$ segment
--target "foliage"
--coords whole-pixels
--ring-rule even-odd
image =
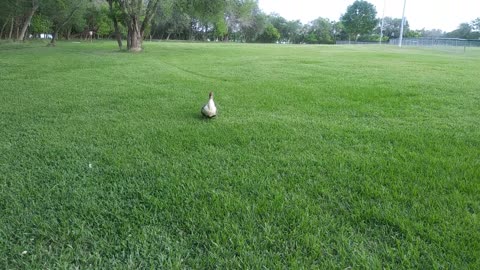
[[[52,25],[52,23],[47,16],[45,16],[41,14],[38,14],[33,16],[31,23],[31,29],[30,29],[33,34],[48,33],[50,33]]]
[[[254,11],[254,13],[253,18],[251,23],[247,25],[243,25],[241,28],[240,37],[241,35],[241,40],[243,40],[247,42],[253,42],[257,40],[260,35],[260,33],[263,33],[267,24],[267,16],[258,10],[258,9]]]
[[[99,21],[98,22],[97,31],[98,35],[103,36],[107,36],[112,34],[114,30],[111,19],[110,18],[108,15],[108,11],[105,7],[105,10],[102,9],[102,16],[101,16]]]
[[[260,42],[268,43],[272,43],[277,42],[280,38],[281,36],[278,30],[270,23],[268,23],[265,28],[265,29],[261,35],[259,36],[257,40]]]
[[[341,21],[344,27],[346,32],[349,34],[351,39],[357,40],[360,35],[370,33],[377,25],[378,20],[376,18],[377,13],[375,7],[371,3],[361,0],[356,0],[352,5],[348,6],[346,13],[341,17]]]
[[[446,37],[452,38],[471,39],[477,39],[480,37],[480,33],[471,31],[473,30],[472,26],[468,23],[461,23],[457,29],[451,32],[445,34]]]
[[[477,18],[471,22],[471,26],[473,31],[475,31],[480,32],[480,17],[478,18]]]
[[[59,32],[67,28],[77,27],[77,30],[80,31],[84,26],[85,22],[83,19],[83,13],[86,9],[87,0],[44,0],[40,2],[40,13],[48,17],[52,23],[51,29],[53,33],[53,37],[51,43],[55,45],[55,42],[58,37]]]
[[[283,38],[289,43],[299,44],[302,40],[302,32],[301,34],[302,27],[302,23],[298,20],[293,20],[291,21],[287,21],[285,28],[285,35]]]
[[[434,29],[428,30],[424,28],[420,30],[417,30],[419,33],[421,37],[441,37],[446,33],[440,29]]]
[[[274,13],[273,14],[267,15],[267,21],[278,31],[279,35],[280,35],[278,39],[282,41],[288,41],[289,37],[289,34],[287,26],[287,20],[278,14]]]
[[[402,19],[400,18],[396,18],[386,17],[384,18],[383,29],[383,34],[385,37],[392,38],[398,38],[400,34]],[[405,20],[404,29],[404,33],[408,33],[410,30],[409,24],[408,20]],[[374,33],[380,35],[381,25],[381,20],[379,20],[379,22],[376,28],[375,29]]]
[[[333,35],[333,24],[328,19],[324,18],[317,18],[317,19],[311,22],[308,26],[307,39],[304,41],[307,43],[314,43],[329,44],[333,43],[334,38]]]
[[[220,38],[218,39],[223,40],[224,38],[228,33],[228,27],[226,21],[225,22],[224,18],[219,18],[215,24],[214,29],[215,27],[215,37]]]

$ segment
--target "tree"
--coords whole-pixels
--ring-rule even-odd
[[[191,23],[191,19],[189,15],[185,12],[186,3],[181,1],[173,1],[162,1],[159,8],[158,15],[152,20],[153,28],[159,38],[164,38],[168,40],[173,36],[174,39],[187,39],[190,32]]]
[[[35,34],[49,33],[51,31],[51,27],[52,23],[51,22],[47,17],[42,15],[43,14],[37,14],[32,18],[31,25],[31,31],[34,36],[35,36]]]
[[[156,15],[158,6],[159,0],[118,0],[120,5],[124,20],[124,22],[127,28],[127,50],[134,52],[138,52],[142,50],[142,44],[144,36],[145,31],[150,23],[152,19]]]
[[[214,32],[215,38],[217,38],[221,40],[224,40],[228,33],[228,27],[226,22],[224,18],[222,17],[220,18],[218,18],[218,19],[214,26]]]
[[[252,22],[253,23],[242,25],[241,28],[241,40],[243,40],[247,42],[253,42],[257,40],[260,35],[260,34],[264,32],[267,25],[267,19],[265,14],[258,8],[257,8],[253,11]]]
[[[274,13],[273,13],[269,15],[268,16],[268,21],[272,24],[275,29],[277,29],[280,35],[280,37],[279,39],[283,41],[288,41],[288,37],[287,20],[278,14]]]
[[[401,28],[402,18],[398,18],[384,17],[383,33],[384,41],[388,41],[391,38],[395,38],[399,37],[400,32]],[[404,37],[413,38],[418,38],[424,36],[426,30],[412,30],[410,29],[408,20],[405,20],[404,29]],[[381,27],[381,23],[380,21],[377,27],[374,32],[376,35],[380,35]],[[436,34],[436,36],[441,36],[442,32],[440,30],[440,34]]]
[[[308,28],[305,42],[308,43],[316,43],[329,44],[333,43],[334,39],[333,34],[333,25],[328,19],[322,18],[320,17],[313,21],[307,26]]]
[[[446,37],[453,38],[459,38],[466,39],[470,38],[472,30],[472,28],[470,24],[466,23],[461,23],[457,29],[453,31],[446,34]]]
[[[38,0],[30,0],[29,3],[23,24],[18,40],[24,40],[26,31],[27,31],[27,28],[30,24],[33,16],[39,7],[39,3]]]
[[[1,8],[0,9],[0,20],[2,23],[2,27],[0,31],[0,39],[3,35],[5,31],[5,38],[7,38],[7,32],[9,33],[9,37],[8,38],[10,39],[12,34],[14,25],[16,9],[15,6],[15,2],[12,0],[2,0],[0,4]]]
[[[120,51],[121,50],[123,45],[122,42],[122,37],[120,32],[119,21],[121,16],[121,12],[118,1],[112,0],[106,0],[108,4],[109,8],[109,16],[113,23],[114,29],[115,38],[116,38]]]
[[[361,34],[366,34],[373,30],[377,24],[376,14],[377,14],[375,7],[371,4],[365,1],[361,0],[356,0],[352,5],[348,6],[346,13],[341,17],[341,21],[346,30],[349,35],[350,39],[354,38],[356,42],[358,38]]]
[[[286,24],[286,34],[285,38],[286,38],[288,43],[292,43],[297,44],[301,42],[301,35],[302,23],[298,20],[290,21],[289,20]]]
[[[49,46],[55,46],[58,38],[59,33],[66,27],[73,18],[77,15],[76,18],[81,18],[80,14],[86,7],[87,0],[43,0],[40,4],[41,13],[49,18],[52,24],[51,31],[52,29],[52,38]]]
[[[17,40],[22,40],[25,38],[27,29],[30,24],[31,24],[31,20],[37,10],[39,6],[38,0],[3,0],[0,4],[0,19],[3,23],[2,28],[0,32],[0,37],[1,37],[8,23],[10,25],[8,38],[12,40],[12,37]],[[15,34],[13,37],[14,31],[15,29]]]
[[[268,23],[265,28],[265,29],[262,34],[258,37],[258,41],[261,42],[268,43],[272,43],[278,41],[280,37],[280,34],[278,30],[270,23]]]
[[[87,24],[88,30],[94,30],[98,37],[102,37],[107,36],[114,32],[114,28],[110,17],[110,13],[109,8],[105,5],[94,5],[96,4],[90,6],[84,16]]]
[[[345,28],[341,22],[340,21],[338,22],[333,21],[332,24],[333,30],[332,28],[332,33],[334,38],[334,42],[336,42],[336,40],[346,40],[348,39],[348,35],[345,30]]]
[[[258,12],[258,6],[257,1],[253,0],[227,0],[226,8],[224,14],[225,20],[227,24],[227,30],[228,32],[225,38],[225,42],[229,40],[231,36],[237,41],[237,36],[241,38],[245,36],[242,30],[251,27],[255,24],[256,20],[255,16]]]
[[[444,33],[443,31],[439,29],[435,29],[427,30],[424,28],[420,30],[418,30],[418,31],[421,37],[441,37],[445,34]]]
[[[401,26],[402,20],[401,18],[397,18],[385,17],[384,19],[383,32],[383,36],[387,38],[387,39],[392,38],[399,37]],[[407,20],[405,20],[404,29],[404,33],[408,33],[410,31],[409,24]],[[379,35],[381,30],[380,27],[381,27],[380,22],[375,30],[375,33]]]
[[[480,32],[480,17],[478,18],[477,18],[470,23],[471,27],[472,27],[473,31]]]

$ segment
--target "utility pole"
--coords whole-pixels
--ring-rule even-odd
[[[384,22],[385,14],[385,10],[386,0],[384,0],[383,12],[382,17],[381,26],[380,41],[379,40],[380,45],[382,44],[383,34]]]
[[[406,0],[404,0],[404,3],[402,17],[402,21],[399,40],[399,47],[402,47],[403,36],[405,20],[405,12]]]

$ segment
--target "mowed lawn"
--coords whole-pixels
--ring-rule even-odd
[[[119,52],[114,41],[101,43],[81,43],[61,42],[53,49],[42,43],[0,44],[0,269],[138,269],[143,268],[192,269],[347,269],[480,269],[480,49],[408,48],[369,46],[309,46],[157,42],[145,44],[145,52],[138,54]],[[201,118],[200,108],[207,100],[209,91],[214,91],[219,113],[215,120]]]

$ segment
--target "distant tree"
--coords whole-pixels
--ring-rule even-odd
[[[39,7],[39,3],[38,0],[29,0],[31,1],[24,2],[24,9],[25,13],[23,21],[23,24],[20,33],[18,37],[18,40],[24,40],[27,29],[27,27],[31,24],[31,20],[33,16]]]
[[[374,29],[377,24],[376,14],[377,14],[375,7],[371,4],[365,1],[361,0],[356,0],[352,5],[348,6],[346,13],[341,17],[341,21],[346,31],[349,35],[350,39],[354,38],[357,42],[358,37],[363,34],[368,34]]]
[[[115,0],[105,0],[108,4],[109,10],[109,18],[112,20],[115,38],[119,47],[120,51],[121,50],[123,45],[119,22],[121,19],[122,13],[119,4],[119,2]]]
[[[427,30],[424,28],[420,30],[418,30],[418,31],[421,37],[442,37],[444,35],[444,31],[443,31],[439,29],[435,29]]]
[[[470,24],[466,23],[461,23],[458,28],[455,30],[446,34],[446,37],[453,38],[459,38],[466,39],[471,38],[472,28],[472,27]]]
[[[470,23],[471,26],[473,31],[475,31],[480,32],[480,17],[478,18],[477,18]]]
[[[186,4],[186,2],[169,0],[167,1],[161,1],[157,16],[152,20],[153,28],[158,38],[164,38],[168,40],[171,38],[178,39],[188,39],[191,31],[191,25],[192,17],[185,11],[188,11]]]
[[[305,42],[311,44],[315,43],[330,44],[334,42],[333,29],[333,24],[328,19],[319,17],[315,20],[311,22],[307,25],[307,31],[306,35]]]
[[[98,11],[97,17],[95,21],[95,25],[91,27],[96,30],[98,35],[101,37],[104,37],[110,35],[111,33],[115,33],[115,29],[114,29],[112,21],[110,17],[110,13],[108,7],[104,6],[100,6]]]
[[[218,17],[217,21],[214,24],[214,35],[216,39],[223,40],[225,39],[228,33],[228,28],[227,23],[223,17]]]
[[[52,23],[51,32],[52,30],[52,37],[51,41],[49,45],[55,46],[59,33],[71,22],[73,18],[82,19],[81,13],[86,9],[87,0],[43,0],[40,4],[40,8],[43,15],[47,16]]]
[[[0,39],[6,29],[8,33],[8,39],[22,40],[25,38],[28,26],[31,24],[31,19],[35,14],[39,7],[39,0],[2,0],[0,3],[0,22],[2,22],[2,26],[0,32]],[[8,24],[10,27],[6,28]]]
[[[30,28],[31,33],[35,36],[36,34],[49,33],[51,30],[52,23],[51,22],[47,17],[41,14],[34,15],[31,21],[31,30]]]
[[[293,21],[292,19],[292,21],[288,21],[286,24],[286,35],[285,37],[289,43],[294,43],[296,44],[301,42],[302,34],[301,36],[302,23],[298,20]]]
[[[408,30],[405,35],[405,37],[410,38],[418,38],[422,37],[422,35],[421,31],[417,30]]]
[[[254,27],[256,22],[256,16],[259,12],[258,4],[256,0],[227,0],[227,4],[226,9],[224,13],[225,20],[227,25],[228,32],[224,40],[227,41],[232,37],[236,40],[239,38],[242,39],[245,37],[245,33],[241,30],[249,28]]]
[[[193,11],[194,9],[193,15],[197,20],[198,24],[197,26],[201,33],[201,39],[206,41],[211,25],[213,30],[214,24],[219,23],[223,18],[223,11],[225,10],[227,1],[223,0],[194,0],[193,3]]]
[[[383,27],[383,36],[388,39],[391,38],[398,38],[400,34],[400,32],[402,20],[401,18],[396,18],[386,17],[382,20],[384,20]],[[409,36],[407,34],[410,30],[408,20],[405,20],[404,29],[405,36]],[[381,27],[381,21],[379,21],[377,26],[374,31],[375,34],[380,35]]]
[[[278,30],[270,23],[268,23],[265,28],[262,34],[258,37],[258,41],[260,42],[267,43],[272,43],[277,42],[280,38],[280,34]]]
[[[287,20],[278,14],[277,13],[273,13],[267,16],[267,18],[268,22],[273,25],[274,28],[277,29],[280,35],[279,40],[286,41],[288,41],[288,35]]]
[[[240,31],[241,38],[239,38],[243,41],[249,42],[253,42],[257,40],[261,34],[265,31],[267,24],[267,16],[258,8],[257,8],[253,10],[252,21],[250,24],[246,25],[242,25]]]
[[[348,34],[345,29],[341,21],[335,22],[334,20],[332,23],[332,34],[334,38],[334,42],[336,42],[336,40],[347,40],[348,38]]]

